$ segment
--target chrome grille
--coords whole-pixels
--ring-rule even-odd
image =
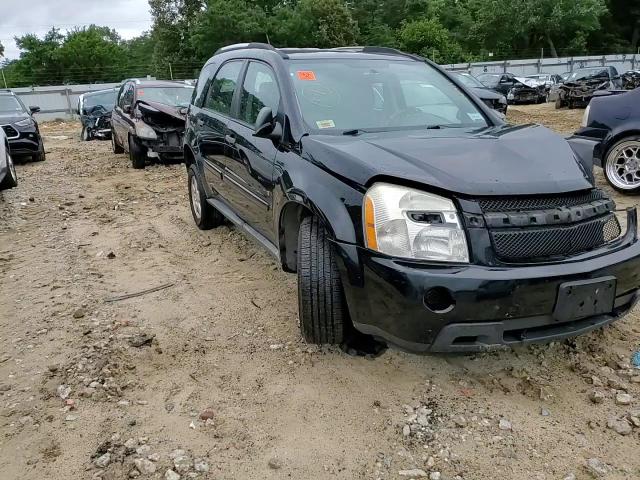
[[[2,128],[4,131],[8,139],[14,139],[19,138],[19,133],[15,128],[10,125],[3,125]]]

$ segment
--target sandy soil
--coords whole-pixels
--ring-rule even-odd
[[[640,347],[640,314],[636,311],[609,328],[560,344],[469,356],[416,356],[390,350],[377,357],[349,356],[337,348],[312,348],[302,343],[297,326],[296,278],[281,271],[271,258],[230,226],[203,233],[194,227],[188,206],[185,168],[181,165],[154,165],[141,172],[130,169],[126,156],[113,156],[108,142],[79,143],[77,125],[66,123],[45,124],[47,162],[18,165],[19,187],[0,196],[0,475],[3,480],[166,478],[239,479],[381,479],[418,478],[480,480],[511,479],[640,479],[640,372],[629,367],[630,355]],[[577,127],[582,111],[557,111],[547,105],[511,108],[510,118],[519,122],[541,122],[568,134]],[[115,296],[170,284],[167,288],[135,298],[113,301]],[[638,199],[615,197],[621,205],[633,205]]]

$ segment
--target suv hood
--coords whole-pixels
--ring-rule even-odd
[[[28,118],[29,116],[25,113],[0,113],[0,125],[12,124]]]
[[[364,133],[357,137],[321,135],[302,137],[303,150],[314,164],[349,182],[365,187],[376,177],[391,177],[465,195],[523,195],[563,193],[593,188],[588,175],[565,139],[544,127],[535,125],[489,127],[479,131],[451,128],[442,130]]]

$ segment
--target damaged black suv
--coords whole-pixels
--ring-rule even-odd
[[[174,160],[182,159],[182,144],[185,125],[185,114],[195,88],[188,84],[170,81],[146,81],[133,79],[124,81],[119,91],[114,109],[111,115],[111,136],[113,152],[117,154],[128,152],[134,169],[144,169],[148,159]]]
[[[638,301],[640,284],[640,250],[635,209],[626,213],[626,233],[622,232],[613,201],[592,185],[592,176],[565,139],[538,125],[511,126],[438,66],[420,57],[385,48],[355,47],[336,49],[278,49],[262,44],[243,44],[220,49],[203,68],[188,114],[184,149],[192,214],[198,227],[205,230],[222,224],[225,217],[271,252],[288,272],[297,272],[300,326],[306,341],[339,344],[355,332],[365,333],[399,347],[416,352],[478,351],[494,347],[560,339],[599,328],[623,316]]]

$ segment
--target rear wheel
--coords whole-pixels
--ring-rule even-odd
[[[114,132],[112,128],[111,132],[111,136],[112,150],[114,154],[120,154],[124,153],[124,151],[123,147],[119,145]]]
[[[605,158],[603,171],[607,180],[614,189],[620,192],[628,194],[640,194],[640,136],[631,136],[622,139],[612,146]]]
[[[146,162],[146,157],[144,149],[132,135],[129,135],[129,153],[131,162],[134,169],[144,169]]]
[[[348,314],[342,284],[337,265],[336,256],[325,229],[316,216],[304,218],[300,227],[298,242],[297,262],[300,329],[305,340],[310,343],[319,344],[340,344],[344,342]]]
[[[561,98],[557,98],[555,102],[555,109],[560,109],[564,106]]]
[[[6,154],[7,172],[4,178],[0,183],[0,191],[16,187],[17,185],[17,176],[14,164],[11,156],[7,150]]]
[[[216,209],[207,202],[206,196],[200,182],[196,167],[192,164],[188,170],[188,183],[191,211],[195,222],[199,229],[206,230],[214,228],[221,225],[224,221],[224,216]]]

